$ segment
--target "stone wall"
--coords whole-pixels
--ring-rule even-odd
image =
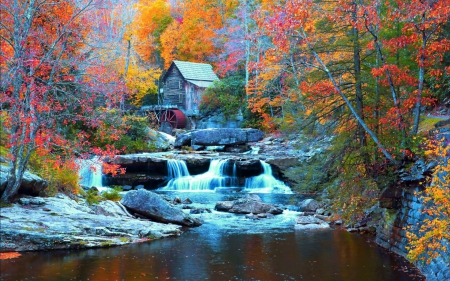
[[[418,233],[420,226],[426,218],[430,217],[423,213],[423,203],[414,193],[421,190],[417,187],[405,187],[402,189],[397,187],[399,198],[391,197],[393,204],[385,204],[386,209],[384,209],[382,220],[377,230],[376,242],[381,246],[406,258],[407,252],[406,247],[408,243],[408,239],[406,236],[407,228],[411,229],[413,232]],[[444,243],[448,251],[442,251],[440,257],[433,259],[430,264],[419,262],[415,264],[426,277],[428,281],[437,281],[450,280],[450,258],[449,251],[450,247],[449,243]],[[389,192],[391,195],[397,192]]]

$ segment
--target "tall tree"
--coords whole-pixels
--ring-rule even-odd
[[[178,3],[172,6],[172,15],[175,20],[164,31],[161,35],[161,55],[164,60],[165,67],[168,67],[174,58],[185,60],[211,62],[215,62],[220,50],[215,42],[217,38],[217,30],[223,28],[226,21],[232,14],[238,1],[232,0],[225,1],[221,0],[189,0]]]
[[[2,41],[2,58],[1,65],[4,70],[2,74],[2,92],[0,103],[6,115],[5,125],[8,129],[8,147],[10,151],[9,161],[8,184],[1,198],[2,201],[8,201],[16,194],[32,153],[38,149],[48,154],[55,150],[61,153],[71,151],[78,145],[85,144],[86,136],[81,131],[78,135],[78,139],[74,144],[65,138],[58,128],[69,123],[83,122],[92,127],[99,126],[101,122],[94,110],[94,105],[114,106],[124,91],[123,84],[111,73],[105,74],[99,66],[90,64],[88,58],[88,49],[84,44],[84,40],[89,30],[87,23],[89,13],[96,3],[92,0],[84,1],[75,1],[31,0],[27,1],[9,0],[1,4],[2,27],[0,34]]]
[[[138,53],[143,60],[156,63],[160,66],[164,65],[161,59],[161,36],[164,31],[174,20],[170,12],[170,6],[168,2],[164,0],[140,0],[137,5],[137,14],[133,22],[134,32],[139,42],[136,47]]]

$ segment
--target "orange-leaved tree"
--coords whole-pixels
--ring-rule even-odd
[[[168,1],[162,0],[141,0],[136,4],[137,14],[133,21],[133,29],[137,40],[136,45],[136,49],[142,60],[156,63],[161,66],[163,64],[161,60],[161,36],[164,31],[174,20],[170,12],[170,5]]]
[[[174,20],[161,34],[161,55],[164,60],[164,64],[167,69],[173,59],[188,60],[200,62],[205,61],[214,62],[220,51],[221,44],[219,44],[220,39],[217,32],[224,27],[226,20],[233,15],[232,13],[236,6],[237,1],[233,0],[226,1],[208,0],[190,0],[179,2],[171,8],[172,13]]]

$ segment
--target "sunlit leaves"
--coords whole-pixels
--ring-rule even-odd
[[[427,186],[424,192],[420,195],[423,206],[422,212],[428,217],[423,222],[417,229],[412,225],[406,234],[410,242],[408,258],[414,261],[424,261],[429,263],[435,258],[448,252],[446,246],[450,240],[450,150],[450,146],[446,145],[440,141],[430,144],[430,148],[426,152],[427,155],[437,160],[438,164],[435,168],[430,186]]]
[[[141,57],[147,61],[156,61],[159,52],[161,52],[161,35],[174,20],[170,13],[170,6],[168,2],[164,0],[141,0],[136,6],[137,14],[133,22],[133,28],[135,31],[137,41],[137,50]]]
[[[126,78],[126,82],[128,87],[131,92],[130,97],[131,103],[138,106],[142,104],[143,100],[146,95],[157,95],[157,84],[155,83],[159,78],[161,74],[161,70],[151,68],[147,70],[145,69],[139,69],[137,65],[131,64]]]

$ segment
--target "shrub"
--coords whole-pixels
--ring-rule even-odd
[[[97,133],[93,135],[93,145],[104,148],[108,145],[113,145],[117,148],[122,148],[122,152],[127,154],[131,153],[148,152],[152,152],[156,150],[155,144],[149,142],[148,134],[149,126],[149,122],[146,117],[142,117],[131,115],[126,115],[122,117],[121,122],[124,122],[120,125],[125,127],[126,133],[119,136],[121,137],[115,138],[102,139],[96,137]],[[116,124],[111,124],[111,126],[116,126]],[[100,134],[102,132],[97,132]]]
[[[0,111],[0,147],[2,147],[6,146],[7,142],[7,135],[8,135],[6,131],[4,126],[6,117],[6,112],[2,111],[1,113]],[[3,152],[2,150],[0,155],[4,156]]]
[[[120,201],[122,197],[123,196],[119,193],[123,190],[119,187],[113,187],[113,188],[103,192],[101,195],[104,199],[114,201]]]
[[[92,188],[85,193],[85,198],[88,205],[98,204],[101,200],[101,198],[98,194],[98,192],[96,189]]]
[[[330,179],[326,169],[326,165],[328,160],[326,155],[321,155],[316,156],[312,157],[309,161],[299,162],[298,165],[291,168],[286,171],[286,177],[295,183],[293,186],[294,191],[301,193],[314,193],[323,191]]]
[[[246,128],[255,128],[260,129],[264,131],[268,131],[266,130],[266,126],[264,123],[264,118],[259,113],[255,113],[251,112],[247,107],[243,111],[243,115],[244,121],[241,126],[241,127]]]
[[[214,83],[211,87],[207,88],[204,92],[200,104],[199,109],[202,114],[207,114],[219,111],[222,113],[227,120],[233,118],[241,112],[245,107],[245,83],[241,76],[230,76]]]
[[[58,191],[67,192],[74,194],[77,194],[79,189],[78,182],[79,181],[78,172],[74,160],[70,159],[65,160],[58,156],[52,154],[40,155],[37,153],[32,153],[29,163],[29,169],[34,173],[46,180],[48,183],[48,187],[45,191],[46,195],[51,196],[55,195]]]

